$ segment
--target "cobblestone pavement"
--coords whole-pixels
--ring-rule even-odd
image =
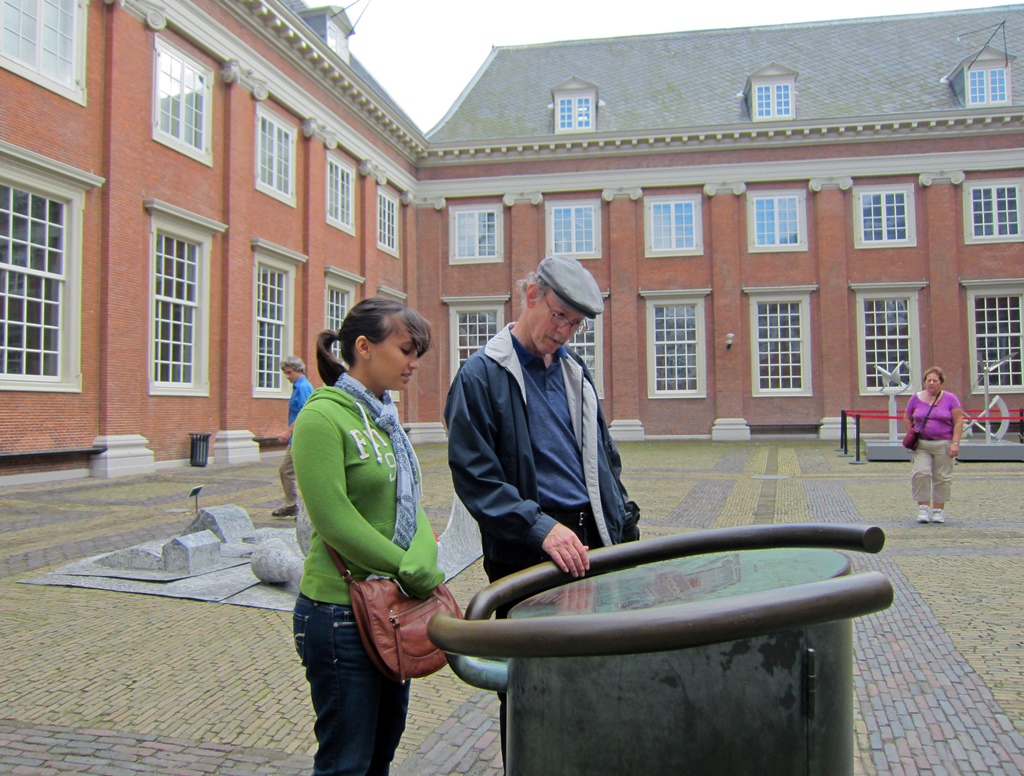
[[[306,684],[291,645],[290,613],[95,590],[17,584],[66,562],[177,534],[191,519],[189,489],[202,483],[201,505],[237,504],[248,510],[257,526],[283,525],[270,516],[280,497],[275,460],[260,464],[163,470],[155,475],[106,481],[82,480],[0,488],[0,626],[4,655],[0,668],[0,774],[176,774],[309,774],[315,744]],[[887,547],[879,556],[854,556],[855,567],[885,572],[897,590],[893,608],[858,620],[855,630],[856,774],[862,775],[1024,774],[1024,587],[1024,463],[959,464],[946,525],[916,525],[906,463],[875,463],[852,467],[831,442],[767,440],[754,443],[652,442],[622,444],[626,484],[642,504],[645,537],[716,527],[809,521],[877,524],[887,532]],[[448,670],[414,683],[409,721],[393,774],[498,774],[501,768],[494,695],[462,684]],[[420,447],[427,488],[425,506],[437,531],[444,528],[452,496],[443,446]],[[452,588],[463,605],[485,583],[478,563],[453,580]]]

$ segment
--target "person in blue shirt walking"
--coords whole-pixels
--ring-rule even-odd
[[[280,476],[285,498],[285,505],[271,513],[275,517],[295,517],[298,513],[296,476],[291,454],[291,439],[295,421],[300,411],[313,392],[313,386],[305,375],[305,362],[300,358],[293,355],[282,359],[280,366],[281,370],[293,387],[288,407],[288,428],[278,436],[279,441],[288,443],[280,469]]]

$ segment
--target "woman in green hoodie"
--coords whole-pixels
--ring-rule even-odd
[[[403,430],[389,392],[406,388],[431,340],[429,322],[397,301],[376,297],[362,301],[348,313],[339,332],[324,331],[317,342],[318,371],[326,387],[316,390],[295,421],[292,452],[299,487],[314,530],[294,612],[294,644],[305,668],[316,718],[315,729],[318,746],[314,761],[314,776],[387,775],[406,723],[410,682],[396,683],[384,677],[366,656],[351,609],[348,587],[329,556],[326,545],[336,548],[357,581],[375,575],[396,579],[409,595],[424,598],[445,578],[437,566],[437,541],[420,503],[420,473],[416,457]],[[334,356],[330,347],[338,341],[344,364]]]

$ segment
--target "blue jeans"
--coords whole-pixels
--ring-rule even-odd
[[[373,664],[365,652],[351,608],[346,606],[314,602],[300,594],[294,609],[293,624],[295,648],[305,668],[316,718],[314,730],[319,747],[314,759],[313,776],[386,776],[405,727],[411,683],[396,683],[384,677]]]

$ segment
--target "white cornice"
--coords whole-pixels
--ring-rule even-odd
[[[441,296],[441,302],[447,305],[486,304],[502,304],[508,302],[511,298],[510,294],[502,295],[472,296]]]
[[[104,183],[106,179],[56,160],[0,140],[0,160],[4,167],[16,169],[35,174],[81,191],[87,191]]]
[[[784,293],[811,293],[818,290],[818,284],[808,284],[805,285],[771,286],[765,287],[744,287],[741,289],[743,293],[753,296],[758,295],[766,295]]]
[[[386,296],[404,303],[407,299],[408,295],[406,293],[383,284],[377,284],[377,291],[378,295]]]
[[[167,25],[227,67],[227,83],[237,74],[239,83],[258,99],[272,98],[301,120],[315,119],[317,129],[324,137],[333,139],[358,161],[372,160],[399,190],[415,189],[415,178],[385,156],[383,152],[337,115],[335,103],[325,104],[303,90],[255,49],[208,16],[189,0],[165,0],[161,8]],[[340,59],[321,53],[325,46],[311,30],[301,31],[288,24],[294,35],[281,31],[276,34],[276,45],[294,58],[303,50],[323,65],[307,67],[311,75],[317,73],[326,90],[365,118],[367,125],[372,127],[387,119],[385,108],[374,102],[357,82],[358,78]],[[245,24],[258,30],[273,27],[276,17],[287,23],[283,7],[273,0],[221,0],[221,5],[233,13]],[[412,162],[425,150],[420,140],[408,144],[393,136],[389,142],[393,148]],[[120,0],[128,11],[134,9],[141,0]],[[267,34],[268,42],[275,38]]]
[[[419,165],[425,167],[482,162],[535,161],[541,159],[619,156],[623,154],[638,154],[772,148],[825,143],[882,142],[898,139],[924,139],[975,136],[980,132],[1024,132],[1024,114],[1019,107],[1009,106],[1006,112],[980,114],[971,110],[938,116],[931,114],[874,117],[786,126],[745,123],[732,125],[647,131],[616,135],[554,136],[497,139],[491,141],[431,143]]]
[[[212,233],[222,233],[228,229],[228,225],[210,218],[205,217],[158,199],[144,199],[143,204],[144,208],[150,213],[177,220]]]
[[[896,292],[917,291],[921,290],[929,285],[928,281],[894,282],[858,283],[849,283],[849,288],[856,292]]]
[[[960,279],[960,285],[966,288],[978,287],[979,288],[993,287],[1014,286],[1024,285],[1024,278],[1005,278],[1003,279],[979,279],[975,280],[967,279]]]
[[[337,278],[351,283],[359,286],[365,282],[365,277],[359,275],[342,269],[331,266],[325,266],[324,269],[325,276]]]
[[[665,289],[639,290],[639,294],[642,298],[649,299],[707,296],[712,292],[712,288],[695,288],[693,289]]]
[[[1005,149],[845,158],[817,158],[750,163],[727,163],[613,170],[593,170],[419,182],[416,194],[425,198],[442,196],[449,200],[464,197],[502,197],[505,204],[510,206],[525,197],[534,197],[541,201],[544,192],[601,191],[607,188],[642,188],[646,191],[660,187],[703,186],[709,196],[722,191],[732,191],[754,182],[811,181],[817,179],[870,178],[894,176],[919,176],[922,169],[963,170],[968,173],[1020,169],[1024,166],[1024,157],[1019,149]],[[517,191],[535,194],[508,194]]]
[[[300,264],[308,261],[308,255],[300,253],[258,237],[252,237],[251,243],[254,253],[263,255],[280,260],[295,264]]]

